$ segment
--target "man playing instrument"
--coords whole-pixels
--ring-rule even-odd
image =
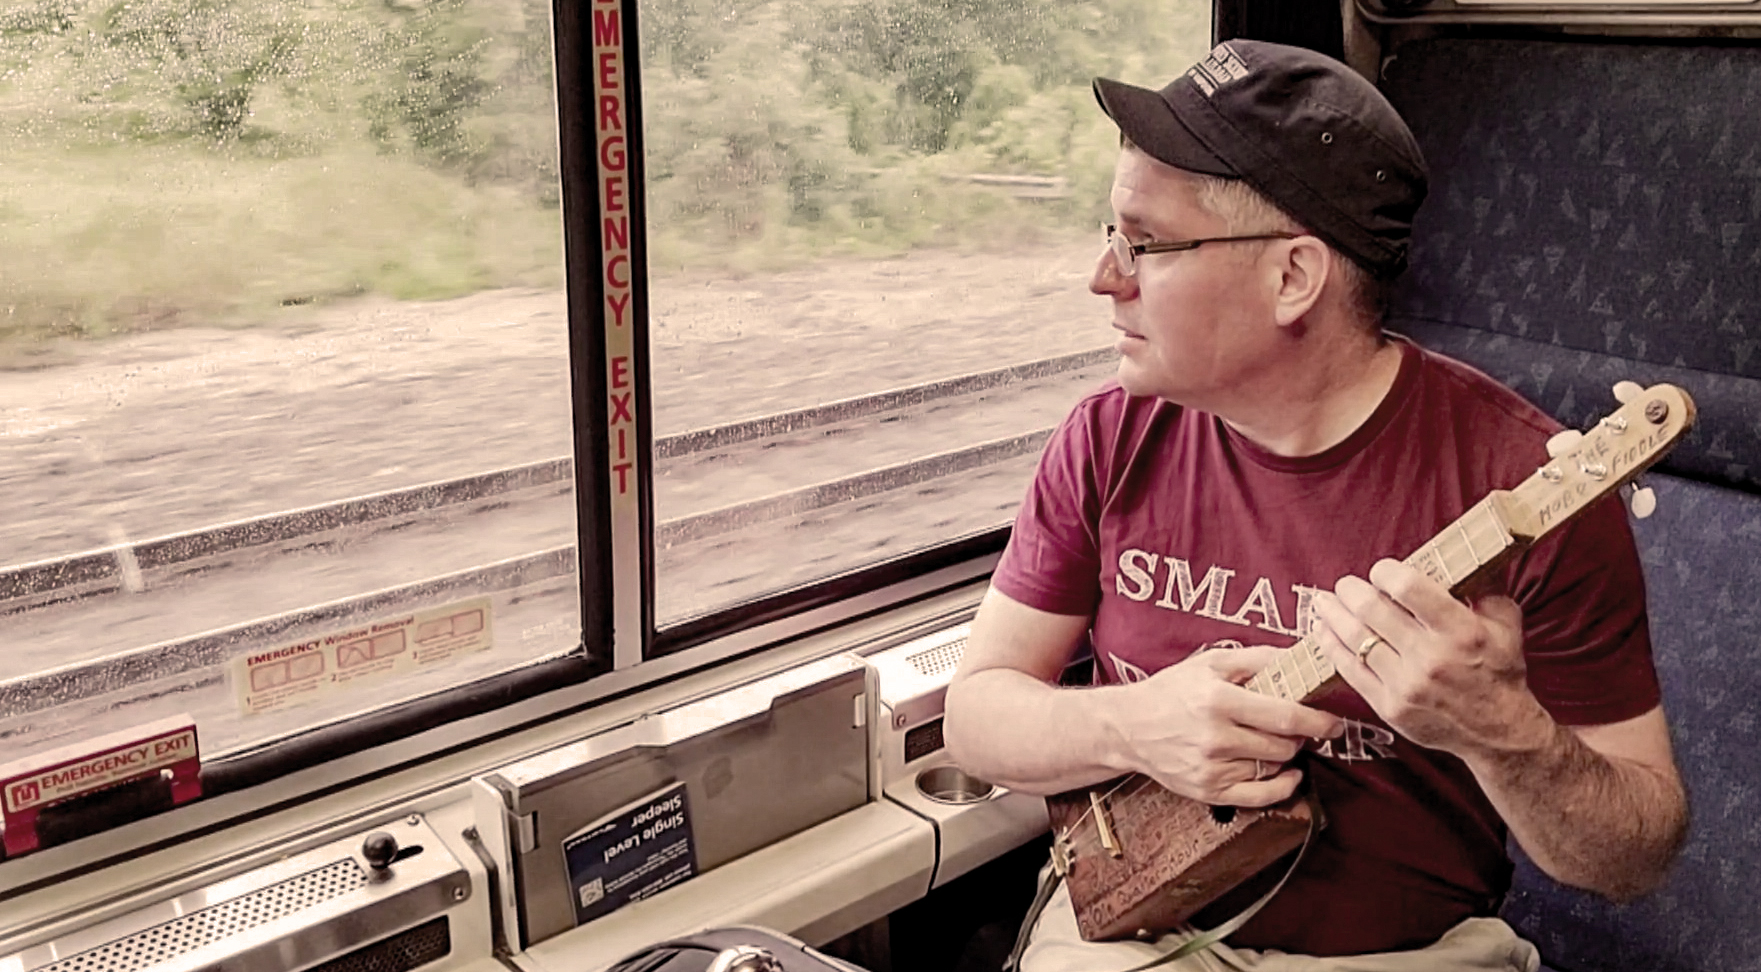
[[[1028,794],[1055,794],[1136,772],[1205,804],[1259,808],[1289,798],[1307,778],[1329,820],[1282,891],[1227,940],[1165,969],[1389,970],[1536,969],[1536,950],[1495,917],[1510,880],[1506,832],[1553,878],[1621,900],[1660,882],[1685,833],[1686,809],[1653,670],[1639,561],[1619,499],[1606,500],[1515,559],[1501,574],[1500,594],[1464,602],[1401,561],[1491,490],[1511,488],[1543,463],[1559,424],[1484,374],[1382,331],[1383,292],[1405,266],[1412,219],[1426,192],[1426,166],[1410,131],[1374,87],[1340,63],[1306,50],[1231,40],[1159,93],[1099,78],[1095,94],[1124,137],[1110,198],[1116,218],[1089,285],[1111,301],[1121,357],[1117,380],[1082,400],[1049,442],[947,697],[946,738],[955,758],[974,774]],[[1041,915],[1021,965],[1026,972],[1121,970],[1139,965],[1182,941],[1084,943],[1062,888]],[[1310,629],[1350,688],[1314,707],[1255,693],[1240,684]],[[1256,899],[1284,864],[1200,911],[1193,924],[1213,927]],[[1096,687],[1059,688],[1060,673],[1086,643],[1095,657]]]

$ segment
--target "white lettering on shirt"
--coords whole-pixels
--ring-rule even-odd
[[[1154,574],[1159,558],[1157,554],[1129,548],[1121,553],[1119,560],[1120,575],[1115,578],[1116,592],[1134,601],[1146,601],[1154,591]],[[1133,586],[1129,589],[1126,584],[1128,577]]]
[[[1168,568],[1168,578],[1163,597],[1155,602],[1156,606],[1190,613],[1200,593],[1207,593],[1205,605],[1196,612],[1201,616],[1222,620],[1228,620],[1221,610],[1229,578],[1235,574],[1234,570],[1216,566],[1208,569],[1203,580],[1195,587],[1192,578],[1191,566],[1186,560],[1170,556],[1164,559],[1164,566]],[[1181,601],[1178,607],[1172,601],[1177,587]]]
[[[1393,749],[1396,739],[1392,732],[1384,728],[1355,720],[1345,718],[1345,733],[1337,739],[1322,740],[1314,751],[1319,755],[1346,761],[1365,761],[1377,758],[1397,758]]]
[[[1306,637],[1314,628],[1318,620],[1313,601],[1315,595],[1321,593],[1320,589],[1292,583],[1292,588],[1298,596],[1294,629],[1287,630],[1286,633]]]
[[[1258,627],[1265,630],[1282,634],[1288,633],[1283,623],[1272,586],[1269,579],[1262,577],[1257,581],[1253,590],[1238,610],[1222,620],[1244,625],[1248,624],[1247,617],[1248,613],[1258,613],[1261,619]]]
[[[1144,669],[1121,658],[1115,654],[1108,652],[1111,663],[1122,684],[1131,684],[1147,680],[1151,676]]]
[[[1194,583],[1192,565],[1186,559],[1129,548],[1120,552],[1115,583],[1116,592],[1132,601],[1145,602],[1154,590],[1158,565],[1165,573],[1162,596],[1154,602],[1154,606],[1291,636],[1298,636],[1310,631],[1316,620],[1312,599],[1319,589],[1299,584],[1290,585],[1295,597],[1295,627],[1286,626],[1275,588],[1269,578],[1257,578],[1249,595],[1233,612],[1225,612],[1227,590],[1236,570],[1219,565],[1209,566],[1202,578]]]
[[[1290,585],[1295,600],[1294,627],[1286,627],[1272,580],[1260,576],[1243,602],[1232,612],[1224,613],[1227,588],[1237,570],[1212,564],[1195,584],[1191,565],[1186,559],[1130,548],[1120,553],[1115,588],[1119,594],[1136,602],[1146,602],[1155,589],[1157,567],[1166,572],[1162,595],[1153,606],[1290,636],[1306,635],[1318,622],[1313,599],[1322,589],[1294,583]],[[1320,756],[1349,762],[1396,758],[1394,734],[1386,728],[1346,718],[1344,734],[1338,739],[1321,741],[1311,750]],[[1120,682],[1127,684],[1142,682],[1151,676],[1144,668],[1108,651],[1107,657]],[[1204,647],[1240,647],[1240,642],[1225,638]]]

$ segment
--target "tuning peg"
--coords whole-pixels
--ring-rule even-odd
[[[1613,386],[1614,397],[1623,404],[1630,403],[1643,393],[1643,387],[1634,382],[1623,380]]]
[[[1646,487],[1635,490],[1631,502],[1631,509],[1636,519],[1646,519],[1656,511],[1657,503],[1654,491],[1650,487]]]
[[[1632,519],[1644,519],[1657,511],[1657,493],[1648,486],[1639,486],[1638,482],[1632,482],[1631,486],[1627,486],[1627,508],[1632,510]]]
[[[1547,441],[1547,450],[1550,457],[1556,458],[1576,447],[1584,437],[1582,432],[1567,429],[1556,434]]]

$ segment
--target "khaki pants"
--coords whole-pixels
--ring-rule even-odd
[[[1494,918],[1471,918],[1454,927],[1433,945],[1418,950],[1325,958],[1231,948],[1221,944],[1156,968],[1153,972],[1537,972],[1541,963],[1535,946],[1519,937],[1505,922]],[[1127,941],[1092,943],[1081,940],[1066,888],[1061,883],[1048,903],[1022,956],[1020,972],[1122,972],[1146,963],[1178,947],[1187,936],[1171,933],[1152,943]]]

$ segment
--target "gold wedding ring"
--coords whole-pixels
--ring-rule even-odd
[[[1264,780],[1265,778],[1262,761],[1254,759],[1255,768],[1254,781]]]
[[[1387,643],[1380,635],[1372,633],[1356,647],[1355,653],[1361,662],[1367,663],[1368,656],[1378,645]]]

